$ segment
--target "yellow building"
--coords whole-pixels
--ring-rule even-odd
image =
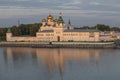
[[[48,16],[47,19],[42,19],[42,25],[36,34],[36,36],[34,37],[18,37],[12,36],[12,34],[9,30],[6,37],[7,41],[38,41],[42,42],[47,41],[49,42],[54,41],[60,42],[61,41],[100,41],[99,37],[100,33],[99,30],[95,29],[96,30],[92,30],[86,29],[87,30],[79,29],[74,29],[74,27],[70,25],[70,23],[69,21],[69,25],[67,25],[65,24],[61,14],[61,12],[58,18],[59,19],[53,19],[55,18],[51,15]]]
[[[53,19],[55,18],[51,15],[48,16],[47,19],[43,19],[42,21],[42,25],[39,30],[40,31],[36,33],[36,37],[38,41],[99,41],[99,31],[97,30],[88,30],[74,29],[74,27],[73,27],[69,24],[70,25],[66,25],[65,26],[64,21],[61,14],[60,14],[58,19]]]

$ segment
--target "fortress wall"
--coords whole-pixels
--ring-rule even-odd
[[[11,37],[6,40],[8,41],[36,41],[36,37]]]

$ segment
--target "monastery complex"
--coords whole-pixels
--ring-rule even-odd
[[[60,12],[58,19],[55,19],[52,15],[48,15],[47,19],[42,19],[42,27],[41,25],[39,29],[37,33],[36,31],[36,35],[35,37],[27,36],[13,36],[10,29],[8,29],[8,32],[6,34],[6,40],[9,41],[28,41],[43,42],[53,42],[51,41],[60,42],[64,41],[68,42],[81,41],[94,41],[92,42],[101,41],[112,41],[118,39],[120,39],[120,33],[110,32],[102,32],[97,29],[74,29],[74,26],[71,25],[70,20],[69,23],[67,25],[65,24],[61,14]]]

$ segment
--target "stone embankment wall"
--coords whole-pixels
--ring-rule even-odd
[[[28,47],[43,48],[117,48],[119,47],[115,45],[114,42],[0,42],[0,46],[3,47]]]

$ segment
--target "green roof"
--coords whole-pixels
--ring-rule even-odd
[[[98,31],[99,33],[100,29],[99,31],[98,27],[96,27],[96,31]]]
[[[11,29],[9,27],[7,33],[11,33]]]
[[[62,16],[59,16],[58,23],[64,23]]]

